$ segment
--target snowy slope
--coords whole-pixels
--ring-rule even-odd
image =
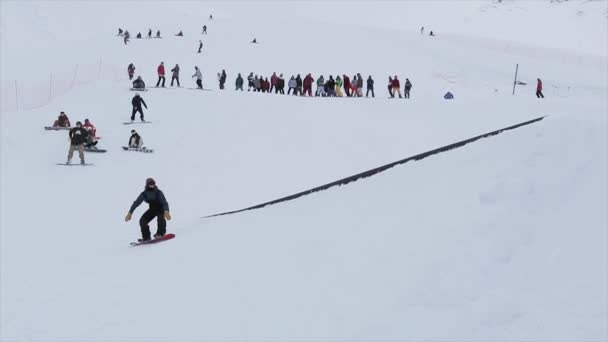
[[[605,2],[575,2],[554,5],[512,1],[501,7],[485,2],[445,5],[412,3],[408,14],[422,19],[408,27],[395,25],[395,5],[375,6],[373,18],[367,5],[270,5],[246,6],[185,3],[125,4],[121,11],[105,3],[2,3],[2,81],[11,80],[16,64],[28,80],[30,72],[101,59],[122,69],[131,61],[150,85],[158,62],[182,66],[182,83],[190,87],[189,71],[199,64],[210,92],[181,89],[152,89],[144,94],[150,125],[126,126],[132,94],[127,81],[104,81],[78,87],[40,109],[1,114],[0,339],[29,341],[220,340],[607,340],[606,131],[606,54],[592,48],[605,43],[606,33],[578,24],[574,10],[584,8],[588,22],[606,26]],[[377,86],[375,99],[315,99],[231,91],[235,73],[256,73],[373,74]],[[543,121],[416,162],[397,167],[372,178],[257,211],[205,220],[202,215],[244,207],[323,184],[376,166],[543,115],[550,115]],[[177,238],[156,246],[127,247],[140,234],[136,222],[125,223],[121,220],[150,175],[167,195],[174,218],[168,225]],[[90,168],[55,166],[66,159],[68,141],[65,132],[42,131],[64,109],[73,121],[91,118],[107,154],[87,154]],[[123,45],[114,30],[126,22],[132,34],[158,21],[166,38]],[[530,14],[544,12],[551,28],[568,18],[573,27],[567,39],[556,39],[563,31],[546,32],[550,38],[537,43]],[[410,101],[386,99],[385,78],[393,74],[412,79],[414,87]],[[490,17],[498,27],[513,20],[512,9],[521,7],[523,32],[479,33]],[[134,127],[155,154],[137,154],[120,151]],[[435,40],[419,35],[418,28],[432,17],[451,18]],[[194,54],[202,22],[210,26],[203,55]],[[520,62],[520,78],[529,83],[510,96],[514,64]],[[218,91],[214,75],[224,67],[229,74],[228,91]],[[537,76],[545,80],[545,101],[535,99],[533,84]],[[24,46],[17,38],[36,40],[42,31],[54,50],[45,45]],[[46,52],[20,57],[5,45]],[[303,25],[288,29],[291,17],[299,13]],[[450,103],[441,98],[448,89],[457,95]],[[512,42],[512,49],[498,48],[502,39]],[[325,33],[348,31],[340,40]],[[187,35],[182,39],[169,36],[180,29]],[[254,35],[263,43],[256,46],[247,43]],[[38,17],[35,26],[18,19]]]

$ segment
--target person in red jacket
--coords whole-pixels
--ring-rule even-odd
[[[308,94],[308,96],[312,96],[312,84],[314,83],[314,79],[311,75],[310,73],[304,78],[303,83],[303,91],[302,95],[304,96],[307,92]]]
[[[276,72],[273,72],[273,73],[270,80],[270,88],[269,92],[272,92],[274,88],[276,94],[277,91],[278,93],[278,86],[277,88],[279,78],[278,77],[276,74]]]
[[[346,75],[344,73],[343,78],[343,84],[347,97],[351,97],[350,89],[351,87],[351,83],[350,78]]]
[[[537,85],[536,94],[537,98],[544,98],[544,96],[542,92],[542,88],[543,88],[541,79],[539,77],[537,80]]]
[[[396,94],[400,95],[399,96],[399,98],[402,98],[402,95],[400,89],[400,83],[397,76],[395,75],[392,81],[392,90],[393,96]]]
[[[269,92],[270,88],[270,83],[267,77],[262,81],[262,91],[265,92]]]
[[[157,87],[159,87],[162,78],[162,87],[165,87],[165,73],[164,62],[161,62],[157,69],[158,79],[156,86]]]

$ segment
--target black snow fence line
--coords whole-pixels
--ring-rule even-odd
[[[528,125],[542,120],[547,116],[542,116],[537,118],[473,137],[468,139],[464,140],[441,147],[393,162],[338,180],[284,197],[245,208],[241,209],[218,213],[201,217],[208,218],[239,213],[250,210],[259,209],[271,205],[292,200],[320,191],[326,190],[332,187],[337,186],[345,185],[363,178],[372,176],[387,170],[395,166],[406,163],[410,161],[415,161],[423,159],[430,156],[458,148],[481,139],[497,135],[505,131],[511,130]]]

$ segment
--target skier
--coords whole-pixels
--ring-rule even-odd
[[[393,84],[393,80],[391,76],[389,76],[388,79],[388,91],[391,98],[394,98],[394,95],[392,89]]]
[[[149,28],[147,36],[147,39],[151,39],[152,37],[152,32],[151,28]]]
[[[181,30],[176,34],[174,35],[176,36],[183,37],[183,32]]]
[[[410,82],[409,78],[406,78],[406,80],[404,88],[404,98],[410,98],[410,91],[412,87],[412,83]]]
[[[205,25],[203,25],[202,30],[202,34],[207,34],[207,26]]]
[[[542,82],[540,78],[537,78],[537,83],[536,94],[537,98],[544,98],[544,96],[542,92],[543,87]]]
[[[131,130],[131,135],[127,146],[130,148],[134,148],[141,149],[143,146],[143,140],[140,136],[135,130]]]
[[[141,89],[141,90],[145,89],[145,84],[141,77],[142,76],[138,76],[136,80],[134,81],[133,82],[133,89]]]
[[[172,70],[171,68],[172,76],[171,83],[171,87],[173,87],[173,85],[174,79],[177,83],[177,86],[180,87],[179,76],[180,68],[178,64],[176,64],[176,65]]]
[[[372,94],[372,98],[376,97],[375,96],[374,91],[374,81],[370,75],[367,80],[367,84],[366,97],[368,97],[370,90]]]
[[[198,53],[202,53],[201,52],[203,45],[202,41],[200,40],[199,39],[199,44]]]
[[[140,114],[140,118],[142,122],[145,122],[142,108],[142,104],[147,109],[148,109],[146,104],[144,100],[140,96],[137,92],[132,100],[132,104],[133,108],[131,118],[131,122],[133,122],[135,118],[135,115],[138,111]]]
[[[134,73],[135,69],[136,69],[133,63],[130,63],[128,67],[128,71],[129,79],[132,80]]]
[[[402,96],[400,90],[400,83],[397,76],[395,75],[392,81],[392,89],[393,95],[398,94],[400,99]]]
[[[155,218],[157,218],[157,231],[153,238],[158,238],[163,237],[166,233],[166,220],[171,220],[171,217],[167,201],[162,191],[156,187],[155,179],[149,178],[146,181],[145,190],[138,196],[131,206],[128,213],[125,218],[126,222],[130,221],[133,213],[138,206],[144,201],[149,204],[149,208],[141,217],[139,221],[140,229],[141,227],[142,239],[137,240],[140,242],[151,241],[149,223]]]
[[[165,87],[165,75],[164,62],[161,62],[159,66],[157,68],[158,80],[156,86],[158,88],[161,83],[161,79],[162,81],[162,87]]]
[[[85,164],[84,155],[84,143],[86,142],[88,131],[82,127],[82,123],[80,121],[76,122],[76,126],[69,131],[70,145],[68,157],[66,164],[70,164],[73,156],[74,150],[78,149],[81,164]]]
[[[239,72],[235,82],[236,89],[238,92],[239,88],[242,92],[243,91],[243,87],[244,81],[240,73]]]
[[[71,127],[70,122],[66,114],[62,111],[59,115],[57,120],[54,122],[53,127],[62,127],[66,128]]]
[[[203,89],[202,82],[202,75],[198,67],[196,65],[195,68],[195,74],[191,76],[194,77],[192,78],[196,77],[196,82],[198,89]]]
[[[250,72],[250,73],[247,78],[248,82],[248,91],[251,91],[251,88],[254,88],[254,77],[253,72]]]
[[[224,85],[227,77],[225,70],[223,69],[220,75],[218,72],[219,86],[219,88],[223,90],[224,89]]]

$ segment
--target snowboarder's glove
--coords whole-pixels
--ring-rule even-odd
[[[164,214],[165,219],[167,220],[171,220],[171,216],[169,211],[165,211]]]
[[[132,217],[132,213],[128,213],[125,218],[126,223],[127,222],[130,221]]]

